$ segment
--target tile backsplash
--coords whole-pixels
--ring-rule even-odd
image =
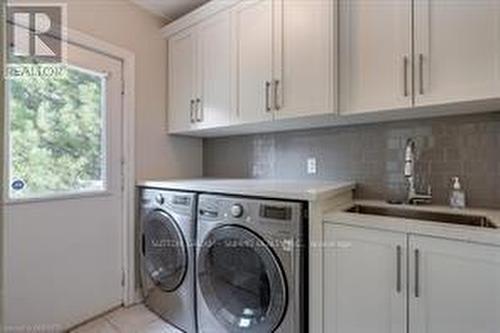
[[[358,183],[356,197],[364,199],[404,199],[406,184],[403,173],[405,144],[408,138],[414,138],[417,145],[417,185],[423,189],[432,186],[434,203],[447,205],[452,176],[459,176],[466,191],[469,206],[500,208],[500,112],[486,114],[417,120],[342,127],[206,139],[203,144],[204,160],[204,175],[208,177],[246,177],[255,178],[352,180]],[[307,174],[307,160],[310,156],[317,159],[317,173],[313,175]]]

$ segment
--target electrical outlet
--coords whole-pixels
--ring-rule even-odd
[[[308,158],[307,161],[307,173],[310,174],[316,174],[317,172],[317,163],[316,158]]]

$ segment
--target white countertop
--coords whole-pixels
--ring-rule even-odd
[[[228,179],[201,178],[197,179],[168,180],[164,181],[155,180],[138,182],[138,186],[165,189],[224,194],[247,196],[306,201],[316,201],[345,191],[354,190],[355,186],[355,182],[346,182],[295,180],[242,179]]]
[[[324,217],[324,222],[329,223],[338,223],[353,226],[379,229],[398,232],[436,237],[441,237],[485,244],[500,245],[500,210],[480,209],[473,208],[459,209],[455,209],[445,206],[428,205],[422,206],[398,205],[392,205],[382,201],[368,200],[357,200],[343,208],[347,209],[355,205],[364,205],[382,207],[389,207],[401,209],[407,209],[466,215],[484,216],[491,220],[499,229],[482,228],[470,226],[452,224],[401,218],[397,217],[389,217],[373,215],[368,215],[345,212],[341,209],[327,213]]]

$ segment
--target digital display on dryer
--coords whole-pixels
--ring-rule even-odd
[[[190,198],[185,196],[173,196],[172,203],[175,205],[189,206],[190,204]]]
[[[262,205],[260,211],[260,215],[265,218],[279,220],[289,220],[291,219],[292,211],[290,207],[282,206],[278,206]]]

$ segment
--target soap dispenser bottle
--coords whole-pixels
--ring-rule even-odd
[[[452,188],[450,196],[450,206],[453,208],[465,208],[466,204],[466,199],[464,190],[462,188],[459,177],[453,177],[452,180]]]

